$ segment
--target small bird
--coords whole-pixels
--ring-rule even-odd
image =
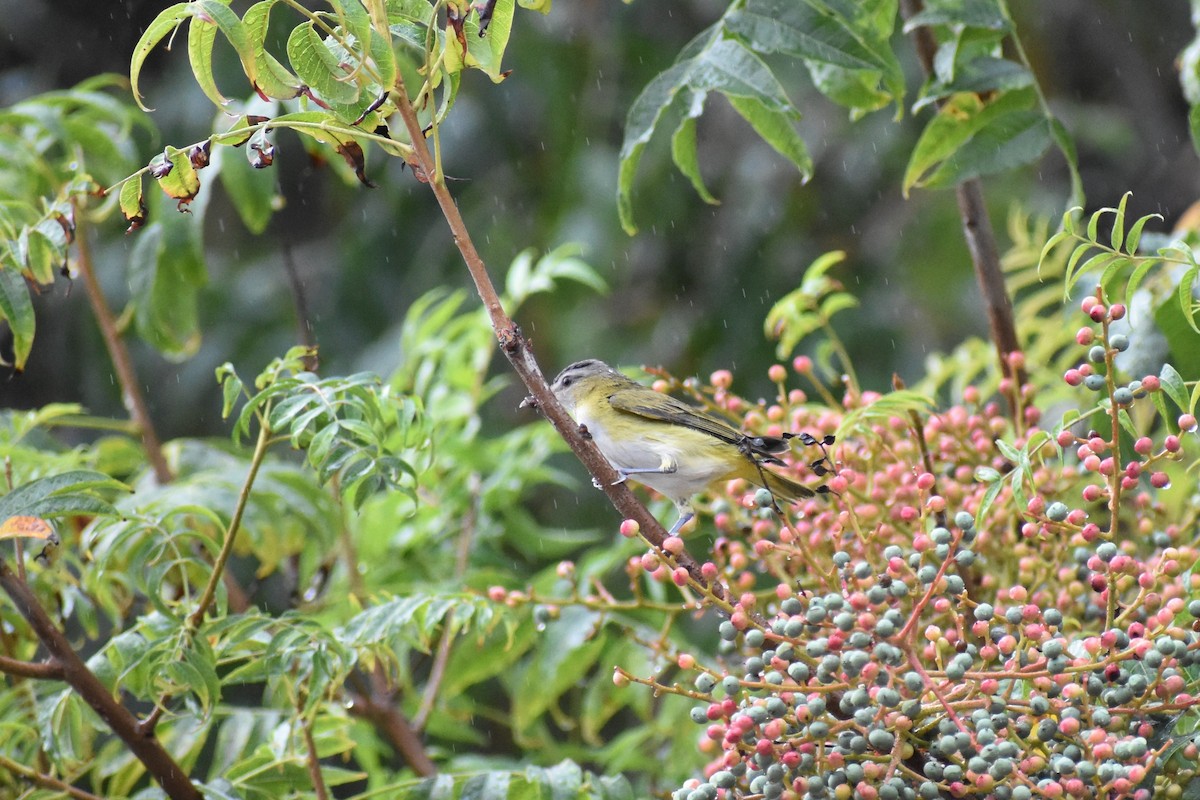
[[[691,498],[714,484],[739,477],[770,491],[773,497],[791,501],[813,496],[815,491],[765,468],[765,464],[784,465],[778,456],[788,450],[787,438],[747,435],[723,421],[681,401],[633,381],[597,359],[588,359],[569,364],[555,379],[550,389],[567,411],[593,441],[618,474],[618,483],[631,478],[657,491],[674,502],[680,515],[668,533],[675,534],[694,516]]]

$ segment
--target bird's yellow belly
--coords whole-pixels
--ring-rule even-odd
[[[743,458],[735,448],[708,435],[682,426],[632,419],[619,418],[620,435],[614,436],[608,424],[592,415],[580,413],[576,421],[585,426],[600,450],[613,467],[618,470],[666,469],[674,466],[674,472],[636,472],[628,478],[641,483],[679,503],[706,489],[715,482],[733,476]]]

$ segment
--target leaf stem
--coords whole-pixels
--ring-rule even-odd
[[[142,440],[148,460],[159,484],[167,484],[173,480],[173,475],[164,456],[161,443],[154,426],[128,349],[118,329],[115,318],[95,274],[94,263],[85,225],[81,221],[77,230],[78,253],[77,267],[116,373],[122,392],[122,399]],[[81,218],[78,207],[73,205],[77,219]]]
[[[240,491],[237,503],[225,534],[223,544],[210,576],[196,608],[187,620],[189,628],[194,631],[198,629],[214,599],[217,585],[221,580],[241,524],[258,471],[265,457],[270,441],[271,431],[265,424],[261,424],[259,434],[251,460],[249,471]]]

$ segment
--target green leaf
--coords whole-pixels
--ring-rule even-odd
[[[906,34],[918,27],[944,25],[953,27],[960,26],[1006,31],[1011,27],[1002,9],[995,0],[931,0],[920,13],[914,15],[906,21],[904,28]]]
[[[290,99],[299,96],[303,87],[302,82],[282,65],[266,48],[265,40],[268,32],[270,10],[280,0],[262,0],[249,7],[241,19],[254,54],[256,71],[256,89],[267,97],[279,100]]]
[[[802,180],[806,182],[812,174],[813,165],[805,143],[794,127],[792,115],[773,110],[756,98],[731,96],[729,101],[742,117],[747,120],[764,141],[771,145],[775,150],[789,160],[800,171]]]
[[[1161,368],[1159,376],[1162,391],[1181,409],[1186,409],[1188,405],[1188,395],[1186,384],[1177,369],[1172,364],[1168,363]]]
[[[675,164],[683,175],[689,179],[698,195],[707,203],[716,205],[720,203],[711,194],[704,184],[697,155],[696,136],[696,122],[694,117],[689,115],[683,119],[672,137],[672,157]]]
[[[128,179],[122,184],[119,195],[119,206],[124,217],[129,223],[126,233],[131,232],[144,225],[147,217],[147,208],[145,200],[141,175],[137,175]]]
[[[780,53],[803,59],[817,88],[829,98],[850,109],[855,117],[893,102],[899,104],[904,94],[904,77],[890,42],[897,14],[896,0],[868,0],[852,3],[810,0],[749,0],[744,7],[729,14],[725,20],[725,29],[747,40],[751,48],[761,53]]]
[[[183,357],[194,353],[200,344],[198,321],[198,291],[205,281],[205,268],[197,230],[190,220],[176,214],[168,214],[148,226],[139,236],[129,257],[128,277],[136,327],[139,335],[157,349],[173,357]]]
[[[116,510],[104,495],[113,491],[128,492],[130,487],[102,473],[88,470],[73,470],[41,478],[19,486],[0,498],[0,521],[16,516],[33,516],[49,518],[84,515],[116,515]]]
[[[755,120],[773,135],[773,146],[780,145],[794,153],[794,144],[778,130],[778,114],[794,120],[798,115],[775,76],[763,61],[743,44],[734,40],[712,40],[712,32],[705,32],[686,47],[677,63],[654,78],[631,106],[626,122],[624,142],[621,149],[617,196],[621,222],[627,233],[637,232],[632,217],[632,185],[642,153],[666,111],[677,104],[681,94],[688,104],[687,116],[696,116],[704,95],[713,90],[723,94],[732,101],[736,98],[756,101],[757,107],[743,104],[738,112],[752,114]],[[807,158],[797,156],[803,164]]]
[[[466,68],[476,68],[483,72],[495,83],[502,82],[508,73],[501,71],[501,63],[510,35],[515,4],[514,0],[498,0],[493,7],[493,14],[485,34],[480,36],[478,14],[469,14],[463,24],[463,36],[467,49],[463,52],[463,44],[451,32],[443,38],[443,45],[445,49],[444,64],[448,72],[457,73]]]
[[[350,73],[342,64],[331,48],[338,47],[337,42],[324,40],[317,31],[313,22],[306,22],[294,28],[287,41],[287,51],[290,62],[297,75],[326,103],[351,104],[359,99],[360,89]]]
[[[214,154],[214,161],[220,180],[241,220],[250,232],[257,235],[264,231],[274,214],[282,205],[282,198],[278,189],[277,177],[274,171],[256,169],[237,150],[227,147],[219,147]]]
[[[148,26],[136,45],[131,59],[130,74],[130,87],[136,103],[144,112],[153,110],[145,105],[139,89],[139,80],[141,69],[146,59],[160,41],[195,12],[190,2],[181,2],[164,9]]]
[[[163,154],[155,157],[150,164],[151,174],[155,175],[159,185],[167,195],[178,201],[178,207],[181,208],[192,200],[200,190],[199,176],[188,152],[168,145]]]
[[[1051,144],[1049,125],[1040,111],[1026,110],[1035,97],[1030,90],[1018,90],[1002,94],[994,101],[986,103],[976,95],[969,93],[954,95],[939,111],[926,127],[913,151],[903,182],[905,195],[914,186],[940,187],[952,186],[970,178],[1004,171],[1036,160]]]
[[[31,352],[36,329],[36,320],[26,281],[18,269],[12,266],[0,265],[0,317],[8,322],[13,338],[14,357],[12,366],[19,371],[23,370]]]
[[[1171,367],[1189,375],[1200,375],[1200,334],[1196,329],[1195,315],[1190,305],[1190,290],[1187,305],[1182,304],[1177,297],[1167,297],[1154,311],[1154,323],[1166,340],[1171,356]],[[1172,380],[1169,396],[1182,410],[1188,407],[1186,390],[1179,388],[1179,384]],[[1163,386],[1166,391],[1169,384],[1164,380]]]
[[[922,90],[920,96],[913,106],[914,113],[927,105],[960,92],[980,94],[1028,87],[1034,84],[1034,76],[1024,65],[1006,59],[993,56],[982,56],[958,67],[953,80],[947,83],[932,78]]]

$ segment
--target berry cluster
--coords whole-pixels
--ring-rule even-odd
[[[1121,381],[1113,357],[1129,344],[1127,335],[1109,335],[1108,324],[1126,313],[1097,294],[1081,307],[1093,324],[1076,335],[1087,360],[1066,374],[1066,383],[1098,393],[1101,399],[1060,432],[1042,431],[1032,382],[1018,388],[1016,423],[969,388],[962,404],[937,414],[868,412],[879,399],[866,393],[844,397],[839,409],[813,407],[799,390],[784,391],[785,370],[776,365],[769,375],[781,388],[777,404],[753,407],[728,392],[728,375],[714,375],[710,403],[743,414],[746,428],[776,435],[784,428],[840,435],[830,487],[837,497],[804,502],[796,519],[776,517],[768,494],[736,482],[710,506],[720,535],[703,570],[739,595],[719,627],[724,658],[701,668],[699,656],[680,655],[678,665],[698,671],[692,687],[618,675],[692,698],[700,749],[711,757],[704,778],[690,781],[674,793],[676,800],[735,798],[1124,798],[1180,797],[1197,777],[1197,746],[1189,736],[1199,701],[1194,675],[1200,667],[1200,606],[1188,568],[1197,561],[1196,510],[1165,495],[1196,420],[1187,412],[1164,420],[1166,386],[1158,376]],[[677,538],[633,564],[661,580],[688,581],[671,559],[685,544]],[[798,358],[795,371],[811,376],[811,363]]]

